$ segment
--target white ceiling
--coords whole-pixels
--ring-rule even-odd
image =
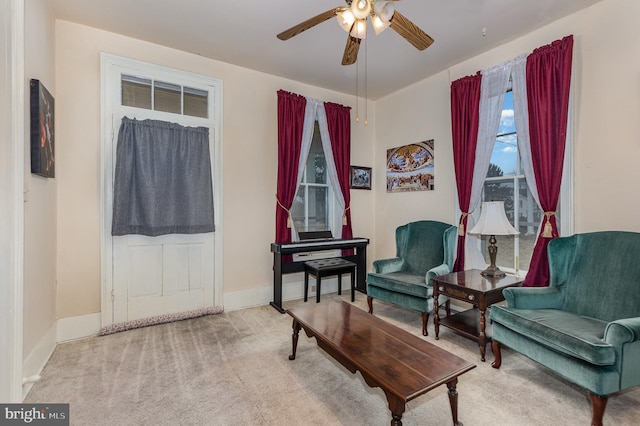
[[[335,7],[345,5],[343,0],[48,0],[53,6],[56,17],[182,50],[233,64],[340,92],[356,94],[356,65],[342,66],[341,61],[347,37],[334,18],[285,41],[277,40],[276,34],[298,23]],[[601,0],[404,0],[396,3],[396,9],[435,39],[435,44],[423,51],[418,51],[390,28],[376,37],[369,25],[369,36],[361,46],[358,63],[361,87],[366,63],[367,97],[374,100],[428,77],[458,63],[595,3]]]

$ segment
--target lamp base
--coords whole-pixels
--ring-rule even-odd
[[[484,276],[490,278],[500,278],[505,276],[506,274],[505,272],[501,270],[496,266],[489,266],[484,270],[480,272],[482,276]]]
[[[481,275],[491,278],[497,278],[504,277],[506,274],[502,271],[496,265],[497,248],[496,243],[497,241],[495,235],[490,235],[488,251],[490,259],[490,264],[485,270],[481,272]]]

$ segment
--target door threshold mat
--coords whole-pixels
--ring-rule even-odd
[[[222,313],[224,310],[222,306],[214,306],[195,310],[178,313],[168,314],[147,318],[118,323],[106,326],[100,329],[99,335],[103,336],[132,329],[144,327],[171,322],[194,318],[202,316]]]

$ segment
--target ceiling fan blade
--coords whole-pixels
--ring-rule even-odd
[[[302,22],[276,35],[279,40],[287,40],[321,23],[334,17],[346,9],[345,7],[336,7],[309,19]]]
[[[347,41],[344,52],[342,61],[342,65],[350,65],[354,64],[357,60],[358,53],[361,41],[361,39],[349,35]]]
[[[413,45],[419,50],[423,50],[430,46],[434,41],[432,38],[403,15],[396,10],[393,15],[390,21],[390,27]]]

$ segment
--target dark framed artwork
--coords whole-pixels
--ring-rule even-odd
[[[350,181],[350,188],[355,189],[371,189],[371,175],[372,169],[369,167],[351,166]]]
[[[387,151],[386,176],[387,178],[387,192],[427,191],[434,189],[434,140],[432,139],[416,143],[389,149]]]
[[[55,150],[54,131],[54,119],[55,115],[54,98],[39,80],[35,79],[31,79],[30,84],[30,114],[31,136],[31,173],[50,178],[55,177],[55,167],[54,154]]]

